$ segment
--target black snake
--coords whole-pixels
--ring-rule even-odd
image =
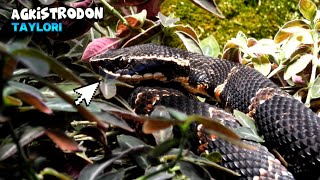
[[[288,169],[298,179],[317,179],[320,175],[320,118],[302,103],[281,90],[277,85],[254,69],[230,61],[212,58],[178,49],[151,44],[144,44],[116,50],[111,50],[92,58],[90,62],[94,70],[105,75],[113,76],[122,81],[135,83],[147,80],[170,81],[178,82],[191,93],[213,98],[220,102],[224,107],[232,110],[237,109],[254,118],[258,129],[266,141],[264,145],[270,149],[275,149],[284,159],[288,164]],[[266,148],[256,143],[252,143],[260,149],[255,152],[246,153],[245,149],[240,149],[221,140],[213,140],[205,136],[200,141],[207,143],[209,151],[215,150],[225,155],[223,165],[229,168],[241,173],[243,178],[254,179],[293,179],[292,175],[268,152]],[[225,125],[231,127],[237,124],[229,123],[230,115],[212,106],[195,101],[181,95],[158,98],[157,103],[184,109],[179,109],[189,114],[194,113],[209,116],[222,116],[225,120]],[[162,95],[159,88],[152,96]],[[195,108],[189,108],[182,104],[187,102]],[[175,98],[181,98],[174,106]],[[148,89],[141,92],[147,94]]]

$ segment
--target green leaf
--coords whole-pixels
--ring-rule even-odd
[[[203,54],[200,46],[196,40],[194,38],[182,31],[175,31],[175,32],[182,41],[186,48],[189,52],[193,52],[201,54]]]
[[[242,112],[237,110],[234,110],[233,113],[236,118],[243,127],[246,127],[251,129],[255,132],[257,132],[257,129],[255,125],[254,120]],[[257,133],[256,134],[257,136]]]
[[[204,55],[215,58],[217,58],[220,53],[220,50],[219,45],[215,38],[213,38],[215,37],[211,35],[207,37],[201,41],[200,42],[200,46],[202,50]]]
[[[136,138],[132,136],[124,135],[120,135],[116,137],[120,147],[124,149],[128,149],[140,146],[147,146],[144,142],[139,139]],[[141,168],[145,169],[150,166],[150,163],[147,159],[147,158],[142,155],[135,154],[134,158],[138,164]]]
[[[221,18],[225,18],[221,11],[219,9],[216,3],[215,4],[215,0],[191,0],[191,2],[192,2],[198,6],[204,9],[217,16]]]
[[[260,56],[256,58],[252,58],[252,62],[255,69],[257,70],[265,76],[266,76],[270,73],[271,69],[271,64],[268,58],[262,55],[263,56]]]
[[[100,177],[105,169],[106,168],[113,164],[116,160],[120,159],[125,156],[129,154],[136,153],[142,150],[144,148],[141,146],[137,146],[139,147],[131,148],[125,150],[111,158],[103,161],[97,162],[93,164],[87,166],[81,170],[78,180],[94,180]]]
[[[315,80],[311,88],[310,87],[311,98],[313,99],[320,98],[320,75],[318,75]]]
[[[165,172],[160,172],[154,175],[147,179],[150,180],[159,180],[172,179],[174,176],[175,175],[168,172],[170,171],[163,171]],[[153,166],[149,167],[145,170],[145,175],[146,175],[159,171],[159,170],[164,168],[164,166],[165,165],[161,164],[157,166]]]
[[[239,31],[237,34],[236,38],[232,40],[234,41],[233,42],[242,48],[247,48],[247,38],[245,34],[243,32]]]
[[[70,112],[78,112],[78,110],[76,109],[70,104],[61,98],[59,97],[55,97],[57,98],[48,98],[47,103],[46,101],[46,106],[53,110],[53,111]],[[94,102],[92,102],[91,101],[90,106],[86,107],[90,112],[101,112],[101,108],[100,110],[99,105]]]
[[[99,86],[100,87],[100,91],[101,91],[104,97],[104,98],[109,99],[113,98],[116,94],[117,90],[116,83],[114,80],[108,79],[109,80],[101,81],[101,82]]]
[[[22,106],[23,104],[23,103],[20,99],[10,96],[4,96],[3,101],[6,107],[7,106]]]
[[[173,148],[179,145],[180,140],[175,138],[176,139],[171,139],[164,142],[160,144],[153,149],[147,154],[150,156],[155,158],[159,158],[158,157],[163,155],[168,152]]]
[[[240,135],[242,139],[250,140],[253,141],[261,143],[265,141],[259,136],[251,129],[247,127],[239,127],[235,129],[235,132]]]
[[[47,68],[49,64],[51,70],[58,74],[60,76],[64,78],[78,83],[82,85],[85,85],[86,83],[76,75],[69,70],[63,65],[59,62],[53,58],[44,54],[37,50],[32,48],[24,48],[22,49],[17,49],[12,52],[12,54],[16,55],[20,59],[22,59],[22,62],[28,64],[33,65],[32,67],[35,73],[36,72],[40,75],[45,75],[48,73],[49,69]],[[34,64],[32,63],[33,61],[38,63]],[[40,64],[44,65],[42,66],[38,65]]]
[[[108,173],[98,177],[97,180],[120,180],[125,179],[125,170],[119,170],[117,169],[116,171]]]
[[[104,122],[108,123],[121,128],[126,130],[130,132],[134,132],[134,130],[122,119],[106,112],[98,112],[100,113],[95,113],[96,116],[100,118],[99,119],[103,121]]]
[[[181,32],[183,33],[194,40],[195,42],[199,43],[198,35],[197,35],[195,30],[191,27],[187,25],[175,25],[170,27],[173,29],[175,30],[173,31]]]
[[[300,31],[304,31],[310,29],[311,29],[309,25],[304,21],[299,19],[295,19],[297,20],[293,20],[286,23],[281,27],[277,33],[274,38],[275,43],[280,43],[287,39],[293,35],[293,32],[297,32],[298,29],[300,29]],[[290,30],[290,28],[294,28],[292,29]],[[288,27],[289,29],[287,29]]]
[[[39,98],[40,99],[44,99],[44,97],[40,91],[36,88],[32,86],[22,83],[21,83],[14,81],[9,81],[4,94],[7,95],[12,94],[18,92],[25,92],[33,95]]]
[[[307,66],[311,61],[313,57],[313,55],[311,54],[305,54],[303,55],[292,63],[288,65],[287,66],[284,73],[284,79],[286,80],[292,77],[292,75],[297,74],[306,68]]]
[[[243,127],[236,128],[235,131],[238,134],[244,139],[251,140],[258,142],[264,142],[264,141],[259,135],[257,131],[257,129],[255,125],[254,120],[245,114],[237,110],[234,110],[233,112],[235,117],[236,117],[239,122]]]
[[[142,27],[146,19],[147,13],[147,11],[145,9],[143,10],[139,13],[133,15],[130,17],[133,17],[138,20],[141,24]]]
[[[42,127],[32,127],[28,126],[26,127],[22,127],[24,128],[23,131],[24,131],[19,140],[19,143],[21,147],[23,147],[44,134],[45,129]],[[11,156],[17,152],[17,148],[16,144],[12,143],[7,143],[9,144],[5,144],[0,147],[0,161],[4,160]]]
[[[185,121],[185,120],[188,116],[184,113],[179,111],[172,108],[166,108],[170,115],[171,116],[176,119],[180,121]]]
[[[158,14],[158,17],[162,26],[167,27],[169,27],[175,25],[175,23],[179,21],[181,19],[177,18],[174,18],[174,15],[172,14],[171,13],[168,17],[163,15],[160,11]]]
[[[213,162],[218,163],[222,162],[222,155],[218,152],[212,152],[207,155],[205,157],[209,160]]]
[[[28,52],[24,54],[18,54],[14,52],[18,50],[16,50],[12,53],[16,55],[16,59],[29,68],[33,73],[38,75],[41,76],[47,76],[49,72],[50,69],[48,63],[42,60],[41,58],[42,54],[39,53],[41,52]]]
[[[313,20],[316,15],[317,7],[312,1],[308,0],[300,0],[299,3],[299,10],[304,17],[310,21],[314,21]]]
[[[212,179],[212,178],[209,172],[199,165],[192,162],[184,161],[179,161],[178,164],[180,167],[181,172],[190,179],[193,180],[199,180],[208,179]]]

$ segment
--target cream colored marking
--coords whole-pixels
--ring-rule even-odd
[[[105,73],[113,76],[118,77],[116,78],[120,77],[120,74],[114,73],[111,71],[106,70],[108,69],[102,68]]]
[[[138,93],[136,97],[137,97],[135,101],[135,103],[136,105],[139,101],[141,97],[141,95],[142,97],[144,93],[143,92],[139,92],[141,93]]]
[[[199,124],[197,127],[197,131],[202,131],[203,127],[203,124]]]
[[[253,180],[260,180],[260,177],[259,176],[255,176],[254,175]]]
[[[147,73],[143,75],[143,78],[146,79],[152,79],[153,78],[153,74],[151,73]]]
[[[139,80],[143,78],[143,76],[139,75],[133,75],[132,78],[133,79]]]
[[[268,171],[262,168],[259,169],[260,176],[266,176],[268,173]]]
[[[131,79],[132,77],[133,76],[129,75],[125,74],[127,75],[121,75],[120,77],[124,79]]]
[[[232,68],[231,69],[223,83],[218,85],[214,90],[215,97],[218,102],[221,102],[220,95],[223,91],[225,86],[228,82],[228,81],[232,76],[234,74],[238,72],[239,71],[239,67],[237,66],[236,66]]]

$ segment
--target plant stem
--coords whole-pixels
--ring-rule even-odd
[[[134,30],[129,24],[125,18],[112,6],[108,3],[107,4],[106,0],[100,0],[110,12],[116,16],[119,20],[123,22],[124,25],[128,27],[131,31],[135,31]]]

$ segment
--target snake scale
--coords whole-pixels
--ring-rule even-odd
[[[253,118],[260,134],[264,136],[265,141],[264,145],[269,149],[275,149],[288,164],[287,169],[293,174],[296,179],[317,179],[320,175],[320,118],[302,103],[280,89],[277,85],[257,71],[252,68],[226,60],[216,59],[178,49],[152,44],[143,44],[115,50],[111,50],[90,59],[91,66],[97,72],[104,75],[113,76],[122,81],[133,83],[149,80],[178,82],[192,94],[201,95],[217,100],[223,107],[232,111],[236,109],[245,113]],[[222,140],[210,138],[206,136],[199,136],[200,141],[207,144],[207,151],[218,151],[225,156],[222,165],[241,173],[243,179],[293,179],[292,175],[270,154],[264,146],[253,143],[260,150],[246,154],[244,149],[240,149]],[[162,97],[163,92],[159,89],[155,91],[149,91],[149,97],[151,92],[160,99],[152,104],[158,103],[177,108],[189,114],[195,113],[207,116],[221,116],[226,126],[232,127],[237,125],[227,113],[210,105],[191,100],[181,94]],[[141,92],[147,94],[148,88]]]

